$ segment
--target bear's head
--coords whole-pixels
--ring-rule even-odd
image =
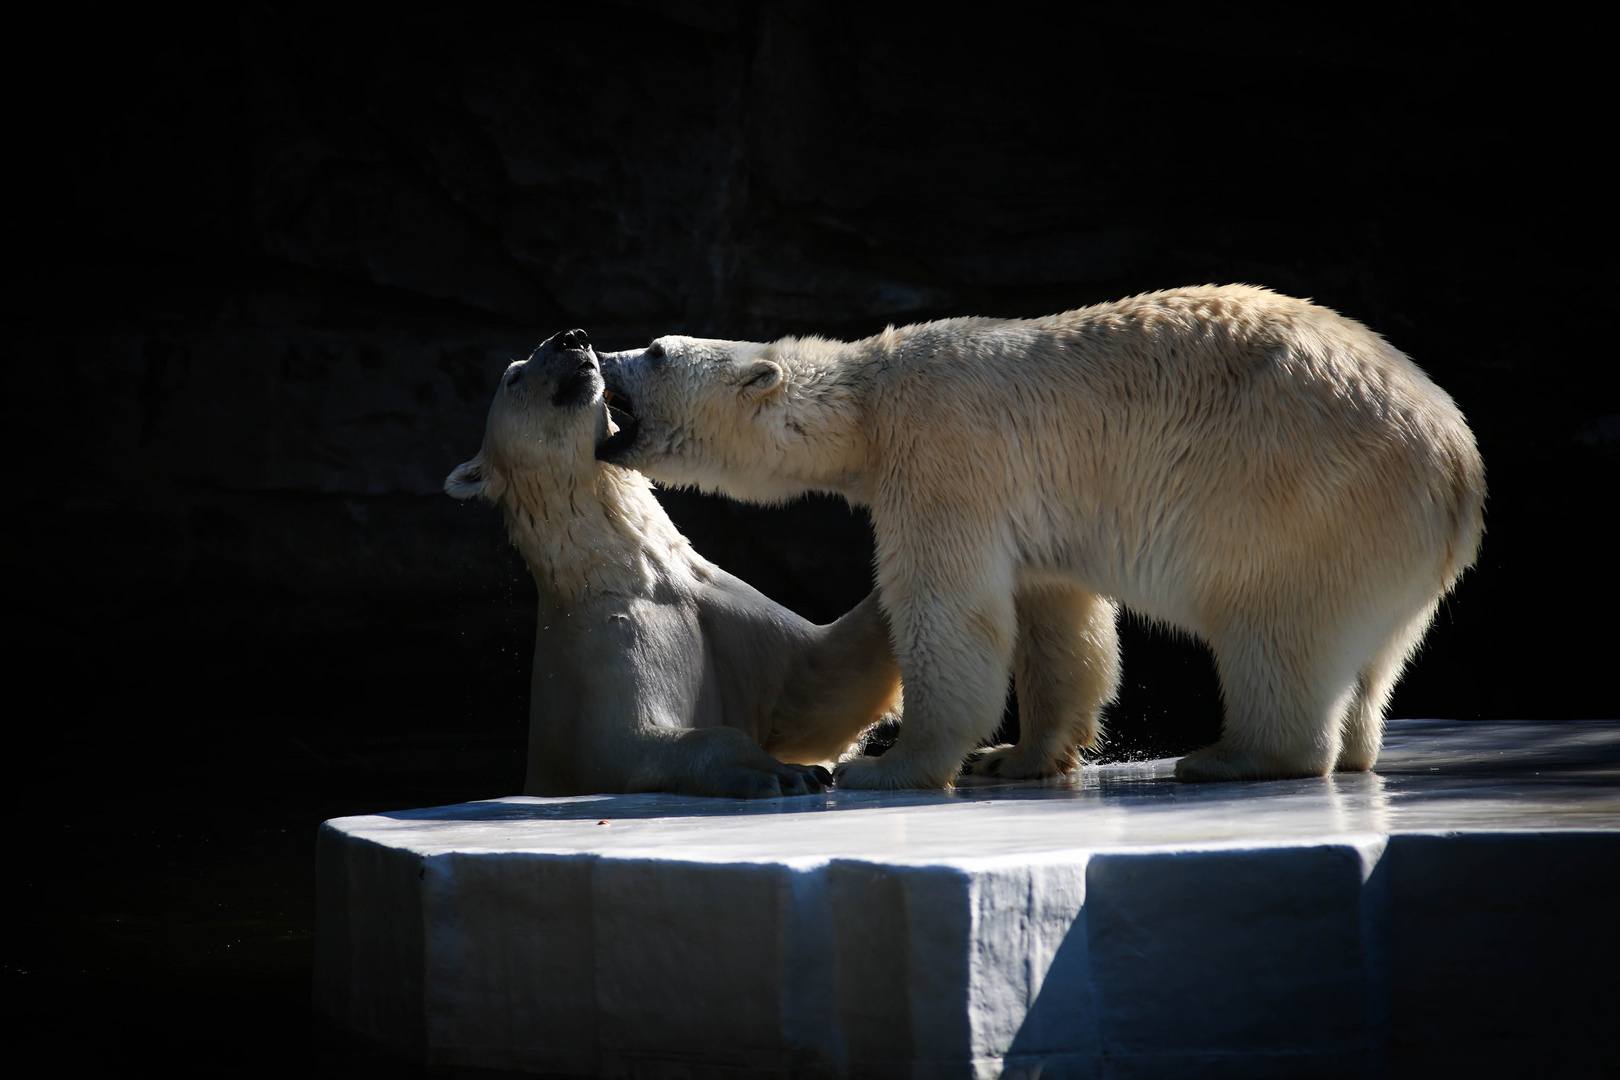
[[[618,431],[597,446],[598,459],[638,470],[664,483],[692,486],[757,501],[784,500],[825,484],[829,454],[838,457],[852,411],[841,407],[837,375],[820,361],[820,339],[787,339],[771,344],[664,336],[645,349],[603,356],[606,399]]]
[[[483,445],[476,457],[456,467],[445,481],[445,492],[458,499],[479,497],[498,503],[514,475],[539,469],[553,475],[597,468],[594,449],[612,435],[614,429],[604,402],[600,361],[583,330],[574,329],[551,336],[525,360],[512,363],[504,372],[488,415]]]

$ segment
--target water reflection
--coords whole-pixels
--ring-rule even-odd
[[[1311,837],[1379,836],[1403,830],[1615,827],[1620,821],[1620,722],[1465,723],[1393,722],[1378,772],[1286,781],[1191,785],[1173,780],[1173,759],[1085,767],[1048,781],[1010,782],[970,778],[954,791],[885,792],[845,791],[761,801],[694,798],[667,794],[609,795],[553,799],[521,797],[379,814],[398,827],[428,828],[478,822],[515,827],[528,823],[665,822],[684,838],[765,843],[772,837],[799,836],[807,851],[816,835],[828,845],[855,843],[860,849],[896,847],[921,855],[1053,850],[1078,846],[1294,841]],[[610,829],[569,833],[580,846],[608,841]],[[515,842],[533,834],[508,830]]]

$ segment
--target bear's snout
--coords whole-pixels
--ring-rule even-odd
[[[566,349],[581,349],[589,346],[589,340],[584,330],[575,328],[558,335],[556,346],[559,350]]]

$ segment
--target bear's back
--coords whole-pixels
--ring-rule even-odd
[[[1392,438],[1445,444],[1454,454],[1473,442],[1456,404],[1417,365],[1366,326],[1318,305],[1251,285],[1192,287],[1146,294],[1034,319],[957,318],[912,326],[882,336],[875,379],[882,417],[917,430],[953,424],[965,432],[987,435],[990,427],[1018,437],[1051,423],[1071,432],[1101,422],[1118,431],[1143,424],[1156,433],[1239,441],[1264,454],[1272,440],[1315,439],[1350,449],[1380,446]]]
[[[1464,518],[1475,519],[1484,477],[1471,434],[1455,405],[1415,364],[1369,329],[1318,305],[1251,286],[1204,286],[1149,294],[1029,320],[955,319],[897,331],[880,406],[898,490],[956,500],[971,490],[982,514],[994,502],[1010,513],[1018,534],[1036,548],[1066,536],[1099,580],[1121,585],[1160,564],[1202,561],[1201,580],[1261,577],[1291,563],[1303,568],[1334,563],[1326,551],[1349,540],[1371,557],[1433,549],[1455,535],[1461,562],[1472,556]]]

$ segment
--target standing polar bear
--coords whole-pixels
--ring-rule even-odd
[[[882,757],[847,761],[836,775],[843,787],[948,787],[967,753],[998,724],[1010,667],[1021,706],[1021,740],[977,759],[974,769],[1007,777],[1049,776],[1075,767],[1077,746],[1093,746],[1120,677],[1115,603],[1206,639],[1217,663],[1225,712],[1222,738],[1177,762],[1182,780],[1286,778],[1372,768],[1381,747],[1385,702],[1442,597],[1474,559],[1483,529],[1484,467],[1461,411],[1410,360],[1364,326],[1314,304],[1246,285],[1158,292],[1033,320],[962,318],[910,326],[846,344],[811,337],[764,344],[667,337],[604,362],[609,398],[622,427],[596,453],[664,480],[766,503],[821,489],[871,508],[879,585],[905,686],[905,720],[897,743]]]
[[[540,603],[531,685],[531,720],[525,793],[533,796],[656,790],[709,796],[770,797],[820,791],[825,772],[771,757],[812,764],[835,758],[894,703],[900,683],[885,621],[874,594],[829,626],[814,626],[699,556],[669,520],[641,474],[597,461],[592,451],[611,432],[597,357],[581,330],[548,338],[528,360],[510,365],[492,402],[481,452],[449,475],[444,489],[457,499],[482,498],[503,506],[509,534],[535,577]]]

